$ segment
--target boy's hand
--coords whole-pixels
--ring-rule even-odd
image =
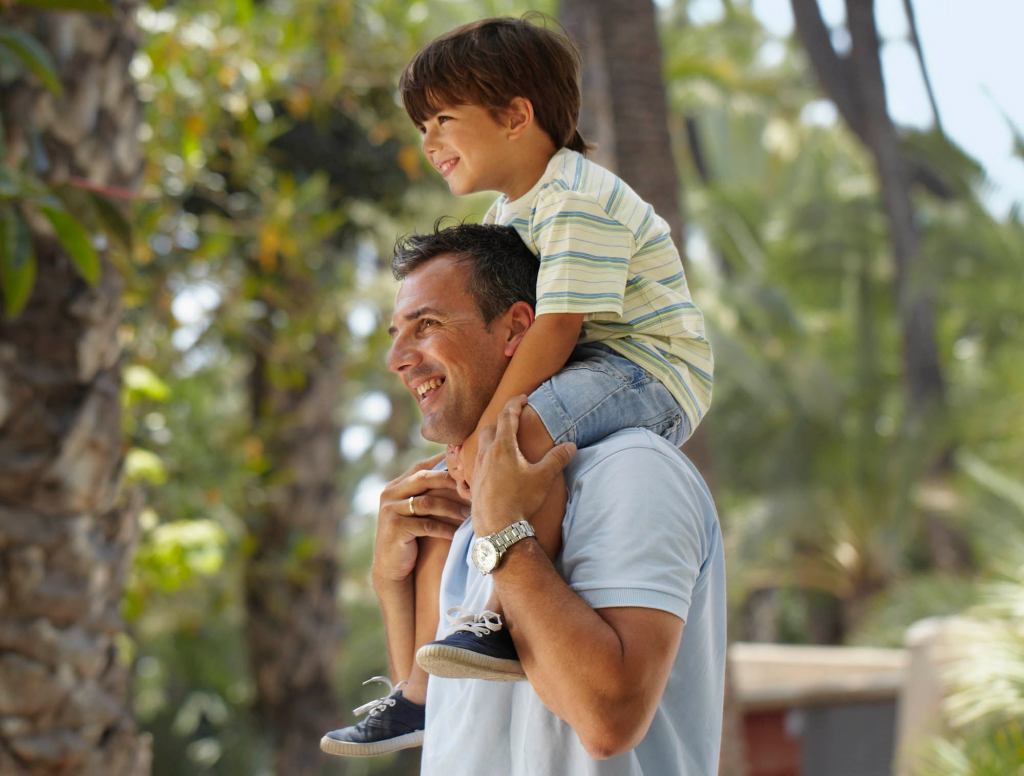
[[[455,482],[457,492],[460,497],[469,500],[471,497],[471,490],[468,481],[468,475],[462,459],[462,446],[449,444],[447,448],[446,456],[446,462],[449,473]]]

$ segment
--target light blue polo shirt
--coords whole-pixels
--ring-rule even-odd
[[[489,776],[667,776],[709,776],[717,772],[722,716],[726,646],[725,572],[721,532],[713,503],[703,479],[681,452],[650,432],[629,428],[577,453],[566,474],[570,494],[563,526],[563,549],[557,568],[573,589],[593,607],[649,607],[671,612],[685,621],[683,636],[665,691],[647,735],[634,750],[599,762],[589,757],[572,728],[547,710],[528,682],[505,683],[429,678],[426,731],[421,773],[430,776],[485,774]],[[471,562],[472,527],[469,520],[456,533],[441,580],[441,612],[458,605],[469,611],[482,611],[489,596],[492,578],[480,575]],[[588,649],[585,639],[581,639],[580,651]],[[449,629],[442,623],[439,636]]]

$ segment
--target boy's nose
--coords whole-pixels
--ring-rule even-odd
[[[436,132],[432,128],[427,128],[422,135],[422,146],[424,153],[429,154],[437,150],[438,150],[438,145]]]

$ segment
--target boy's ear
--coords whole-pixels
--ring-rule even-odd
[[[534,120],[534,111],[531,101],[524,97],[514,97],[504,112],[504,123],[509,132],[508,139],[514,139],[521,135]]]
[[[535,319],[534,309],[526,302],[519,301],[514,303],[505,313],[507,320],[507,332],[504,353],[506,357],[511,358],[519,347],[526,332],[532,325]]]

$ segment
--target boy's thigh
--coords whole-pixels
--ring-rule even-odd
[[[555,443],[572,442],[581,447],[592,444],[618,430],[633,427],[646,428],[678,445],[688,436],[688,425],[681,408],[664,385],[644,369],[602,345],[581,345],[575,350],[569,363],[530,395],[529,403],[538,414]]]

